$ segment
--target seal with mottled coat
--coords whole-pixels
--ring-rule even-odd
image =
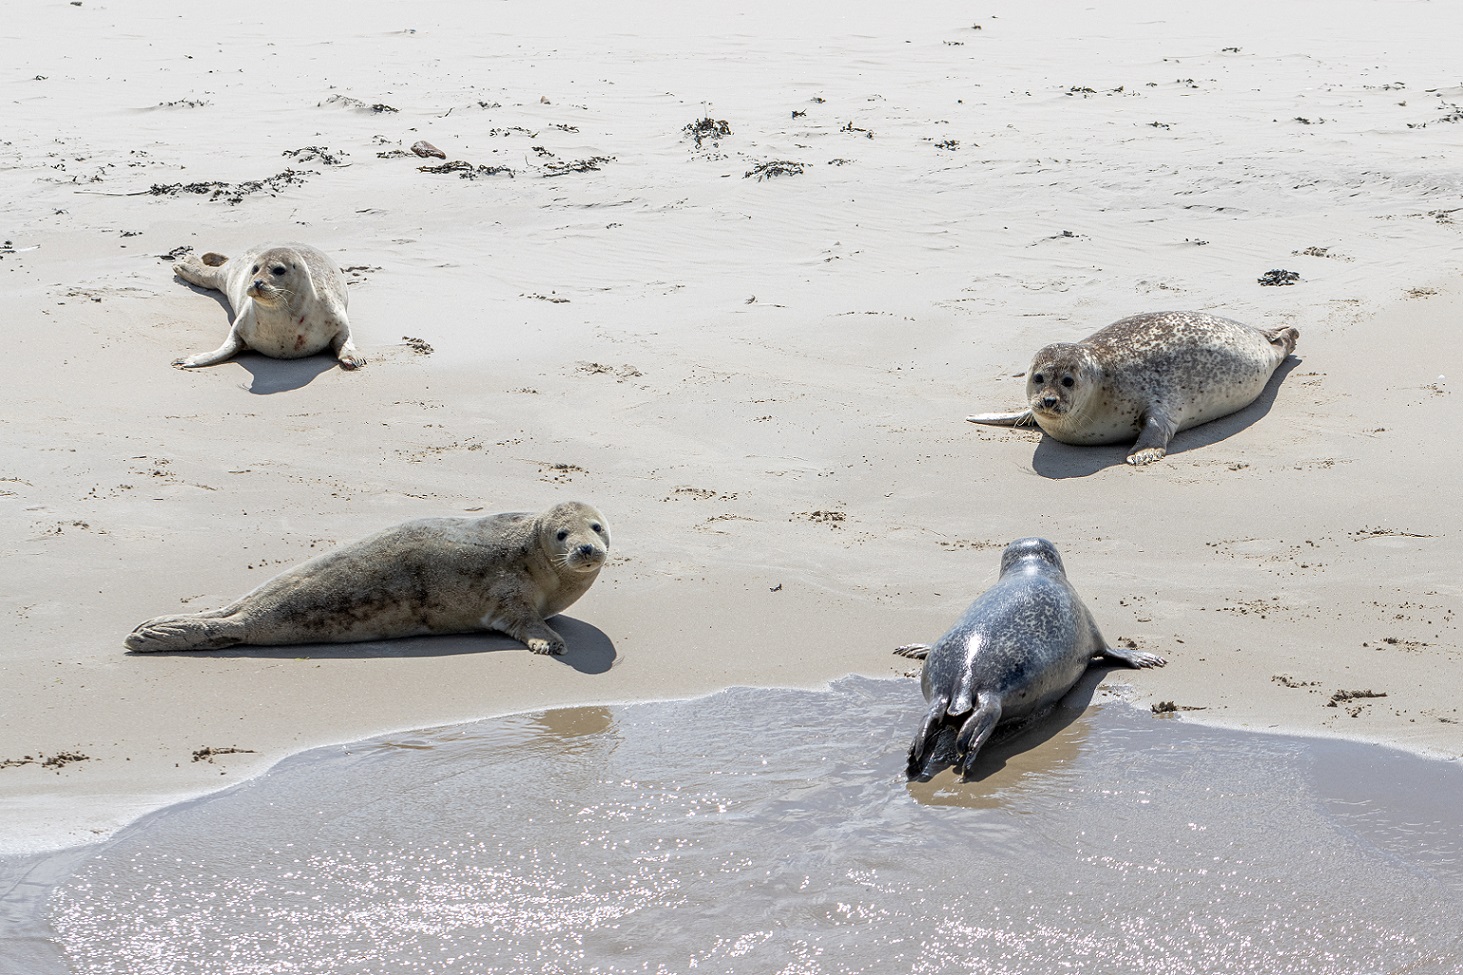
[[[1261,330],[1224,318],[1200,312],[1157,312],[1125,318],[1076,343],[1057,343],[1039,350],[1027,374],[1027,410],[1015,413],[979,414],[966,417],[970,422],[1005,426],[1036,425],[1055,440],[1076,445],[1109,444],[1137,438],[1126,462],[1138,466],[1164,458],[1170,439],[1178,432],[1238,411],[1257,399],[1278,366],[1295,348],[1299,332],[1290,327]]]
[[[356,369],[366,362],[352,342],[346,311],[348,300],[345,278],[336,263],[316,248],[301,244],[256,247],[233,260],[217,253],[185,256],[172,266],[175,274],[191,284],[224,292],[235,315],[228,335],[219,349],[175,360],[173,364],[187,369],[218,364],[243,351],[252,350],[271,357],[289,359],[307,357],[330,348],[344,369]]]
[[[1165,659],[1153,654],[1109,645],[1068,579],[1055,545],[1042,538],[1024,538],[1011,542],[1002,554],[999,580],[973,602],[952,628],[933,645],[917,644],[897,648],[897,654],[924,659],[921,688],[930,705],[908,754],[908,774],[912,778],[928,773],[942,730],[956,729],[954,764],[963,777],[970,774],[977,754],[999,724],[1029,717],[1054,704],[1073,687],[1096,656],[1138,667],[1164,666]]]
[[[308,560],[282,573],[223,609],[153,618],[138,626],[124,641],[131,651],[213,650],[238,644],[271,645],[365,641],[418,635],[502,631],[537,653],[561,654],[566,643],[544,620],[565,610],[589,589],[607,558],[609,525],[594,508],[579,502],[564,502],[539,513],[511,512],[476,518],[444,517],[413,520]]]

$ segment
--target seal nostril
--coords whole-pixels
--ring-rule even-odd
[[[1042,399],[1042,406],[1048,409],[1054,408],[1058,402],[1058,398],[1049,396]]]
[[[594,554],[595,550],[594,546],[586,543],[578,546],[578,554],[584,557],[588,557]]]

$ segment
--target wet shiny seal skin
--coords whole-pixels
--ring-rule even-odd
[[[257,247],[234,259],[208,252],[200,258],[190,253],[172,266],[175,273],[190,284],[223,292],[228,298],[235,317],[225,343],[213,351],[178,359],[172,364],[188,369],[218,364],[248,349],[274,358],[297,359],[331,349],[344,369],[356,369],[366,362],[352,342],[346,310],[348,298],[345,280],[337,264],[318,249],[302,244]]]
[[[223,609],[190,614],[160,616],[142,623],[125,639],[127,649],[138,652],[218,649],[239,644],[276,645],[365,641],[420,635],[496,631],[508,634],[538,654],[561,654],[566,643],[544,620],[568,608],[590,588],[607,558],[610,537],[608,523],[593,507],[579,502],[564,502],[541,513],[511,512],[477,518],[437,517],[406,522],[307,561],[282,573]]]
[[[909,751],[907,771],[911,779],[931,774],[939,759],[937,745],[943,732],[955,730],[954,765],[963,778],[971,773],[976,756],[999,724],[1029,718],[1054,704],[1075,685],[1094,658],[1102,657],[1139,668],[1165,665],[1162,656],[1109,645],[1068,579],[1055,545],[1042,538],[1025,538],[1011,542],[1002,553],[999,581],[977,598],[948,632],[932,645],[914,644],[898,648],[894,653],[925,660],[921,680],[922,691],[930,706]]]
[[[1292,327],[1261,330],[1224,318],[1200,312],[1157,312],[1125,318],[1076,343],[1057,343],[1039,350],[1027,374],[1027,410],[1017,413],[979,414],[966,417],[972,423],[1011,426],[1035,424],[1055,440],[1076,445],[1110,444],[1137,438],[1126,462],[1137,466],[1163,459],[1175,433],[1241,410],[1259,397],[1276,368],[1294,350],[1299,333]]]

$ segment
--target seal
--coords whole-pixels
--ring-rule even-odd
[[[1137,440],[1126,459],[1129,464],[1144,465],[1162,459],[1174,434],[1245,408],[1259,396],[1277,367],[1295,348],[1299,332],[1291,327],[1262,330],[1210,314],[1195,312],[1156,312],[1123,319],[1078,342],[1051,344],[1036,353],[1027,375],[1027,410],[1017,413],[977,414],[966,418],[973,423],[1009,426],[1036,424],[1045,434],[1067,444],[1088,445]]]
[[[140,624],[124,641],[131,651],[214,650],[239,644],[274,645],[363,641],[419,635],[500,631],[525,644],[533,653],[561,654],[566,643],[544,620],[566,609],[588,590],[606,561],[610,537],[607,522],[591,505],[566,501],[539,513],[511,512],[476,518],[442,517],[409,521],[311,559],[281,573],[223,609],[190,614],[160,616]]]
[[[1167,662],[1158,655],[1109,645],[1066,576],[1061,557],[1052,542],[1035,537],[1012,541],[1002,553],[999,580],[977,598],[953,626],[934,645],[914,644],[898,648],[895,653],[924,660],[921,688],[930,706],[908,753],[908,777],[926,776],[936,763],[941,732],[955,732],[954,764],[964,778],[970,775],[977,754],[999,724],[1032,717],[1055,703],[1075,685],[1094,658],[1101,657],[1139,668],[1162,666]]]
[[[237,259],[210,252],[199,258],[190,254],[173,265],[174,272],[182,279],[197,286],[221,291],[228,297],[234,316],[229,335],[217,350],[175,360],[173,364],[187,369],[218,364],[247,349],[275,358],[298,359],[331,349],[344,369],[356,369],[366,362],[352,342],[346,311],[348,296],[344,278],[336,263],[318,249],[302,244],[256,247]]]

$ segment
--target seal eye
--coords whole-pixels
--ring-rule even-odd
[[[1075,383],[1073,377],[1069,376],[1062,377],[1061,383],[1063,387],[1069,388],[1073,387]]]
[[[1044,383],[1044,376],[1040,373],[1036,373],[1032,378],[1032,382],[1039,385]]]
[[[254,265],[251,272],[257,274],[260,270],[260,265]]]
[[[569,533],[566,529],[562,529],[557,532],[556,537],[557,541],[563,541],[567,539]]]
[[[602,533],[602,526],[596,523],[591,525],[592,530],[597,533]]]
[[[273,267],[270,271],[276,276],[283,276],[288,269],[282,265]]]

